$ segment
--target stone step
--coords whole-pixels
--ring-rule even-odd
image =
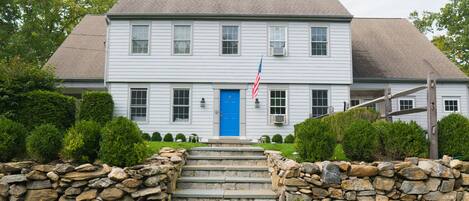
[[[264,156],[200,156],[188,155],[186,165],[217,165],[232,166],[236,165],[249,166],[266,166],[267,164],[266,157]]]
[[[206,141],[205,144],[209,147],[249,147],[252,145],[258,143],[247,139],[229,138],[225,138],[223,139],[209,139],[207,143]]]
[[[207,165],[188,165],[183,167],[182,176],[210,177],[220,176],[243,177],[270,177],[267,166],[231,166],[211,165],[213,166]]]
[[[221,176],[219,177],[182,177],[178,179],[177,184],[177,189],[213,189],[236,190],[247,190],[252,189],[261,190],[263,189],[268,190],[272,188],[271,182],[271,178],[247,177],[229,177]]]
[[[247,201],[272,201],[278,199],[276,193],[271,190],[231,190],[213,189],[209,190],[193,189],[178,189],[173,195],[173,200],[184,201],[200,201],[204,200],[204,201],[208,200],[212,201],[218,200],[222,200],[227,201],[225,200],[236,201],[240,200]]]
[[[193,148],[189,151],[190,155],[194,155],[213,156],[238,156],[236,155],[245,156],[263,156],[264,154],[264,149],[260,147],[196,147],[198,148]]]

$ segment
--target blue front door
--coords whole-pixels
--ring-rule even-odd
[[[240,114],[240,90],[221,90],[220,93],[220,136],[239,136]]]

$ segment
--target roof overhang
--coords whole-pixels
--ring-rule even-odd
[[[354,78],[354,83],[426,83],[427,81],[426,79],[410,78]],[[437,78],[437,82],[440,83],[458,83],[469,84],[469,78],[456,78],[452,79],[444,78]]]

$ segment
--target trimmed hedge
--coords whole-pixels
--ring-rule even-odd
[[[151,140],[151,136],[147,133],[142,133],[142,138],[146,141],[150,141]]]
[[[177,141],[175,142],[180,142],[178,141],[182,142],[186,142],[186,136],[184,134],[180,133],[179,132],[176,136],[175,140]]]
[[[90,91],[83,94],[82,101],[80,106],[79,117],[80,120],[92,120],[97,122],[103,125],[108,122],[112,120],[113,115],[114,103],[112,97],[109,93],[105,92],[94,91]]]
[[[27,136],[28,132],[25,127],[21,124],[13,121],[9,119],[0,117],[0,162],[8,162],[20,153],[24,153],[25,147],[25,140]]]
[[[50,124],[44,124],[35,128],[27,138],[26,142],[26,146],[28,154],[31,158],[37,161],[42,162],[49,162],[53,160],[58,158],[59,151],[61,150],[63,143],[63,135],[54,125]]]
[[[152,134],[151,141],[161,142],[162,140],[161,134],[159,132],[155,132]]]
[[[62,153],[65,158],[73,160],[79,162],[93,162],[97,157],[99,151],[101,135],[101,128],[100,124],[94,121],[78,121],[73,127],[69,129],[65,135],[64,142],[64,147]]]
[[[131,166],[143,162],[148,155],[148,150],[144,141],[141,134],[140,130],[136,124],[132,121],[124,117],[118,117],[107,123],[105,127],[102,130],[102,137],[100,142],[100,146],[99,157],[103,162],[111,165],[123,167],[126,166]]]
[[[42,91],[32,91],[24,95],[23,99],[20,104],[20,108],[16,117],[17,120],[24,125],[29,129],[30,129],[43,124],[51,124],[61,130],[64,130],[70,127],[75,121],[75,111],[76,105],[75,98],[68,96],[66,96],[56,92]]]
[[[167,133],[167,135],[166,133],[163,139],[164,142],[173,142],[174,140],[174,139],[171,133]]]
[[[402,160],[408,157],[421,157],[423,158],[428,156],[428,142],[425,136],[425,132],[417,123],[413,122],[408,123],[400,121],[392,122],[382,121],[378,121],[373,124],[377,131],[379,136],[380,142],[381,152],[385,159],[392,160]]]
[[[290,134],[286,136],[284,140],[284,143],[288,143],[289,144],[294,143],[295,138],[294,137],[292,134]]]
[[[279,144],[283,143],[283,139],[282,135],[278,134],[275,134],[272,138],[272,142],[274,142],[278,144]]]
[[[439,147],[439,155],[442,156],[446,154],[451,156],[460,158],[464,160],[469,160],[469,120],[461,114],[450,114],[442,119],[438,122],[438,126],[439,140],[438,139]]]
[[[379,148],[379,140],[378,136],[377,131],[370,122],[363,120],[359,120],[352,123],[345,133],[342,144],[346,155],[349,159],[353,160],[362,161],[372,161],[376,158],[376,154]]]
[[[265,143],[270,144],[271,142],[270,136],[266,135],[262,135],[260,139],[261,143]]]
[[[356,108],[356,109],[335,113],[332,115],[324,117],[322,120],[330,126],[332,132],[336,137],[337,143],[341,143],[345,134],[345,131],[349,128],[351,124],[358,120],[365,120],[371,122],[375,122],[380,116],[379,112],[370,109],[364,108]]]
[[[295,143],[295,147],[298,153],[301,160],[306,161],[312,162],[317,161],[327,160],[331,158],[336,144],[335,138],[330,134],[330,127],[319,119],[309,119],[299,124],[295,125],[295,134],[296,138]]]

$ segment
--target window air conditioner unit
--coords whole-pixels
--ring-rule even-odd
[[[271,123],[274,124],[286,124],[286,115],[271,115]]]
[[[271,48],[272,55],[275,56],[286,56],[286,48],[284,47],[280,47],[282,48]]]

